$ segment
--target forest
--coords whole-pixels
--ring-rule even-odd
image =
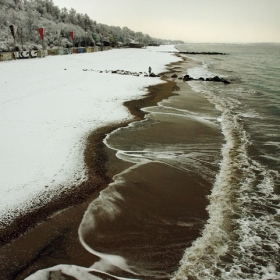
[[[175,44],[183,42],[173,40],[152,38],[152,37],[139,31],[135,32],[127,27],[109,26],[103,23],[98,23],[87,15],[78,13],[72,8],[69,10],[65,8],[61,9],[53,3],[53,0],[0,0],[0,52],[35,50],[61,48],[94,46],[99,45],[109,45],[113,47],[128,46],[132,43],[136,43],[140,45],[156,45],[170,43]],[[37,28],[43,28],[44,36],[42,40]]]

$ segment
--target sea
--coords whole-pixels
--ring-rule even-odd
[[[73,264],[61,264],[55,267],[38,271],[25,279],[65,279],[55,277],[57,271],[73,279],[170,279],[175,280],[192,279],[280,279],[280,93],[280,44],[187,44],[175,46],[179,52],[197,52],[197,54],[180,54],[184,60],[181,64],[169,66],[169,71],[177,73],[178,78],[174,78],[173,95],[154,106],[142,109],[147,113],[145,119],[118,129],[106,136],[104,143],[115,152],[117,157],[128,164],[126,168],[114,176],[114,180],[89,206],[81,222],[78,233],[80,242],[86,251],[99,258],[91,267],[84,267]],[[215,76],[227,79],[230,83],[203,81],[197,78],[210,78]],[[189,82],[178,79],[187,74],[196,79]],[[209,55],[200,52],[218,52],[223,54]]]

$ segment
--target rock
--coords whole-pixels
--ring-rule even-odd
[[[170,77],[173,78],[177,78],[179,76],[176,74],[174,74]]]
[[[189,81],[194,79],[188,75],[185,75],[183,78],[184,81]]]
[[[158,77],[153,73],[152,73],[148,76],[153,77]]]
[[[216,76],[212,78],[212,81],[217,82],[221,82],[221,78],[217,76]]]
[[[197,55],[195,54],[202,55],[226,55],[226,53],[214,52],[191,52],[188,51],[184,52],[180,52],[178,53],[187,54],[192,54]]]
[[[230,82],[228,80],[221,78],[221,81],[225,84],[230,84]]]
[[[204,81],[206,80],[202,77],[200,77],[199,79],[200,81]]]
[[[212,78],[206,78],[206,81],[221,82],[225,83],[226,84],[230,84],[230,82],[229,81],[224,79],[217,76],[216,76]]]

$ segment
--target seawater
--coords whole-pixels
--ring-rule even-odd
[[[195,56],[202,64],[189,70],[189,75],[194,77],[219,75],[225,77],[233,83],[227,87],[217,83],[189,82],[193,89],[202,95],[213,104],[221,114],[219,119],[225,142],[221,150],[222,158],[217,176],[209,199],[211,204],[207,207],[210,217],[200,237],[187,249],[180,263],[180,267],[172,279],[182,279],[193,276],[199,279],[280,279],[280,256],[279,252],[280,236],[280,219],[279,200],[280,186],[279,182],[280,144],[280,131],[279,127],[280,113],[280,44],[247,44],[245,45],[203,45],[179,46],[179,50],[214,51],[229,53],[225,56]]]
[[[184,82],[179,79],[173,90],[175,95],[153,107],[143,109],[147,114],[143,121],[135,122],[108,135],[104,141],[108,147],[116,151],[116,156],[132,165],[114,177],[114,182],[101,192],[99,197],[91,203],[84,216],[79,229],[79,240],[86,250],[101,259],[89,268],[72,265],[61,265],[32,274],[28,279],[48,279],[49,271],[58,270],[77,279],[280,279],[280,256],[279,252],[280,236],[280,187],[279,174],[280,132],[279,128],[280,106],[280,44],[190,44],[177,46],[179,51],[222,52],[228,55],[182,55],[186,61],[187,69],[182,66],[173,69],[181,75],[188,74],[194,78],[219,76],[228,79],[232,84],[197,81]]]

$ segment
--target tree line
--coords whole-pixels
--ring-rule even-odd
[[[141,32],[135,32],[127,27],[109,26],[105,24],[99,23],[92,19],[86,14],[77,13],[75,9],[60,8],[53,3],[53,0],[0,0],[0,51],[27,50],[34,50],[59,47],[68,48],[73,46],[77,47],[94,46],[100,44],[109,44],[113,46],[127,45],[132,42],[137,42],[144,45],[171,43],[176,44],[183,41],[174,41],[163,39],[157,39]],[[44,28],[44,40],[41,40],[38,32],[38,28]],[[74,31],[74,39],[71,38],[69,31]]]

